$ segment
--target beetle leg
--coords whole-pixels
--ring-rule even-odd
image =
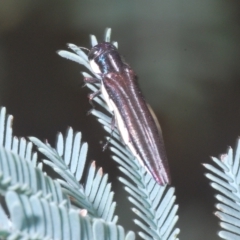
[[[111,131],[110,136],[106,143],[105,143],[103,147],[103,151],[105,151],[109,144],[113,135],[113,133],[115,128],[115,124],[116,120],[114,115],[111,120],[111,126],[110,124],[111,128]]]
[[[84,83],[83,87],[88,83],[93,84],[97,83],[101,83],[101,80],[97,78],[89,77],[84,77],[83,82],[84,80],[85,85]]]
[[[94,108],[93,99],[101,94],[101,90],[99,90],[95,92],[88,95],[89,101],[93,108]]]

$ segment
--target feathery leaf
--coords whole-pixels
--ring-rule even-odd
[[[233,157],[233,152],[232,148],[229,148],[228,153],[223,155],[218,159],[214,157],[212,159],[218,166],[218,168],[212,165],[208,164],[203,164],[205,168],[212,172],[212,174],[208,173],[204,175],[211,181],[210,185],[220,193],[216,195],[217,200],[221,203],[216,204],[216,208],[219,210],[214,214],[221,220],[220,225],[224,230],[221,230],[218,234],[221,238],[229,240],[240,239],[240,190],[239,186],[240,182],[240,164],[239,166],[240,158],[240,139],[238,139],[237,147],[235,157]]]
[[[12,135],[13,129],[12,131],[13,116],[11,115],[6,116],[6,108],[1,106],[0,111],[0,146],[3,146],[6,150],[10,150],[13,152],[18,154],[23,158],[32,163],[33,167],[37,165],[37,153],[33,152],[32,149],[33,144],[31,142],[27,142],[24,138],[20,138],[14,137]]]
[[[64,200],[68,201],[68,197],[62,192],[60,184],[44,174],[39,168],[35,167],[28,161],[24,159],[15,153],[4,148],[0,146],[0,190],[1,194],[5,195],[5,192],[11,189],[20,192],[27,194],[27,195],[36,193],[41,190],[43,195],[46,196],[51,195],[52,200],[58,203],[62,202]]]
[[[89,240],[109,239],[114,240],[135,240],[135,235],[132,231],[125,234],[123,228],[112,223],[105,222],[101,219],[92,219],[88,216],[84,216],[77,210],[70,209],[63,205],[52,202],[36,194],[29,197],[23,194],[19,194],[13,191],[8,191],[6,194],[6,200],[8,209],[10,213],[10,217],[12,220],[12,229],[8,229],[6,228],[0,231],[0,238],[3,236],[8,237],[5,239],[53,239],[76,240],[74,239]]]
[[[43,162],[53,168],[65,181],[59,180],[59,182],[65,190],[66,193],[71,196],[72,202],[75,206],[86,209],[91,216],[101,218],[107,221],[117,222],[118,217],[114,215],[116,204],[113,200],[113,192],[111,192],[111,184],[107,183],[108,175],[103,173],[102,168],[97,169],[94,161],[89,168],[85,186],[85,187],[78,182],[82,180],[82,176],[85,169],[86,159],[88,147],[87,143],[81,143],[81,132],[74,133],[71,127],[67,131],[65,139],[61,133],[58,134],[56,150],[51,148],[49,144],[45,144],[33,136],[29,138],[38,148],[38,150],[50,159]]]
[[[90,240],[94,239],[135,240],[135,234],[131,231],[125,234],[123,228],[115,224],[117,218],[114,214],[116,204],[113,201],[113,193],[110,191],[111,187],[107,182],[107,174],[104,175],[101,168],[96,171],[95,161],[89,169],[89,177],[86,184],[86,195],[83,188],[84,196],[90,198],[85,202],[94,205],[96,213],[102,216],[103,219],[93,218],[84,210],[75,209],[71,206],[68,198],[61,187],[59,182],[65,187],[66,191],[74,188],[62,180],[57,181],[52,179],[42,172],[40,167],[30,161],[32,155],[32,143],[30,146],[26,141],[18,142],[14,146],[19,146],[18,150],[12,148],[12,139],[18,139],[12,136],[12,130],[9,124],[6,124],[6,119],[12,119],[12,117],[6,117],[6,109],[3,107],[0,116],[0,140],[2,144],[0,147],[0,194],[4,197],[10,217],[6,213],[6,208],[0,205],[0,239],[42,239],[46,240],[51,239],[81,239]],[[34,142],[39,144],[42,151],[48,155],[56,162],[52,165],[59,169],[64,166],[72,185],[76,187],[76,181],[72,174],[75,173],[81,179],[87,151],[86,144],[80,144],[80,133],[77,133],[73,141],[73,133],[70,128],[66,137],[66,142],[59,134],[59,140],[57,144],[58,151],[51,148],[49,144],[44,144],[36,138],[32,138]],[[102,234],[98,232],[100,227],[104,230]],[[65,163],[58,154],[58,152],[63,156]],[[81,160],[83,161],[82,166],[78,166]],[[33,159],[37,164],[37,159]],[[110,223],[105,222],[104,219]]]

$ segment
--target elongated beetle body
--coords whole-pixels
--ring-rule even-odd
[[[124,142],[129,148],[132,153],[149,172],[153,176],[157,183],[161,185],[170,184],[170,176],[168,164],[162,135],[157,126],[139,87],[136,75],[129,65],[123,60],[116,47],[112,44],[108,42],[103,42],[94,46],[89,52],[88,59],[93,72],[101,77],[101,90],[93,94],[89,97],[92,99],[100,93],[102,93],[108,106],[113,113],[116,124]],[[92,79],[85,79],[86,82],[95,81]]]

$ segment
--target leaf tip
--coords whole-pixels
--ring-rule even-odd
[[[99,175],[102,176],[103,176],[103,168],[101,166],[98,171]]]
[[[86,217],[88,212],[87,211],[86,209],[82,209],[80,210],[80,214],[82,217]]]
[[[220,159],[223,163],[226,162],[226,161],[228,157],[228,155],[226,154],[221,154],[220,157]]]
[[[94,161],[91,163],[91,167],[96,168],[96,161]]]

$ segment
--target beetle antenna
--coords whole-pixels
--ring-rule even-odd
[[[87,48],[83,47],[79,47],[79,48],[87,51],[89,52],[91,51]]]

